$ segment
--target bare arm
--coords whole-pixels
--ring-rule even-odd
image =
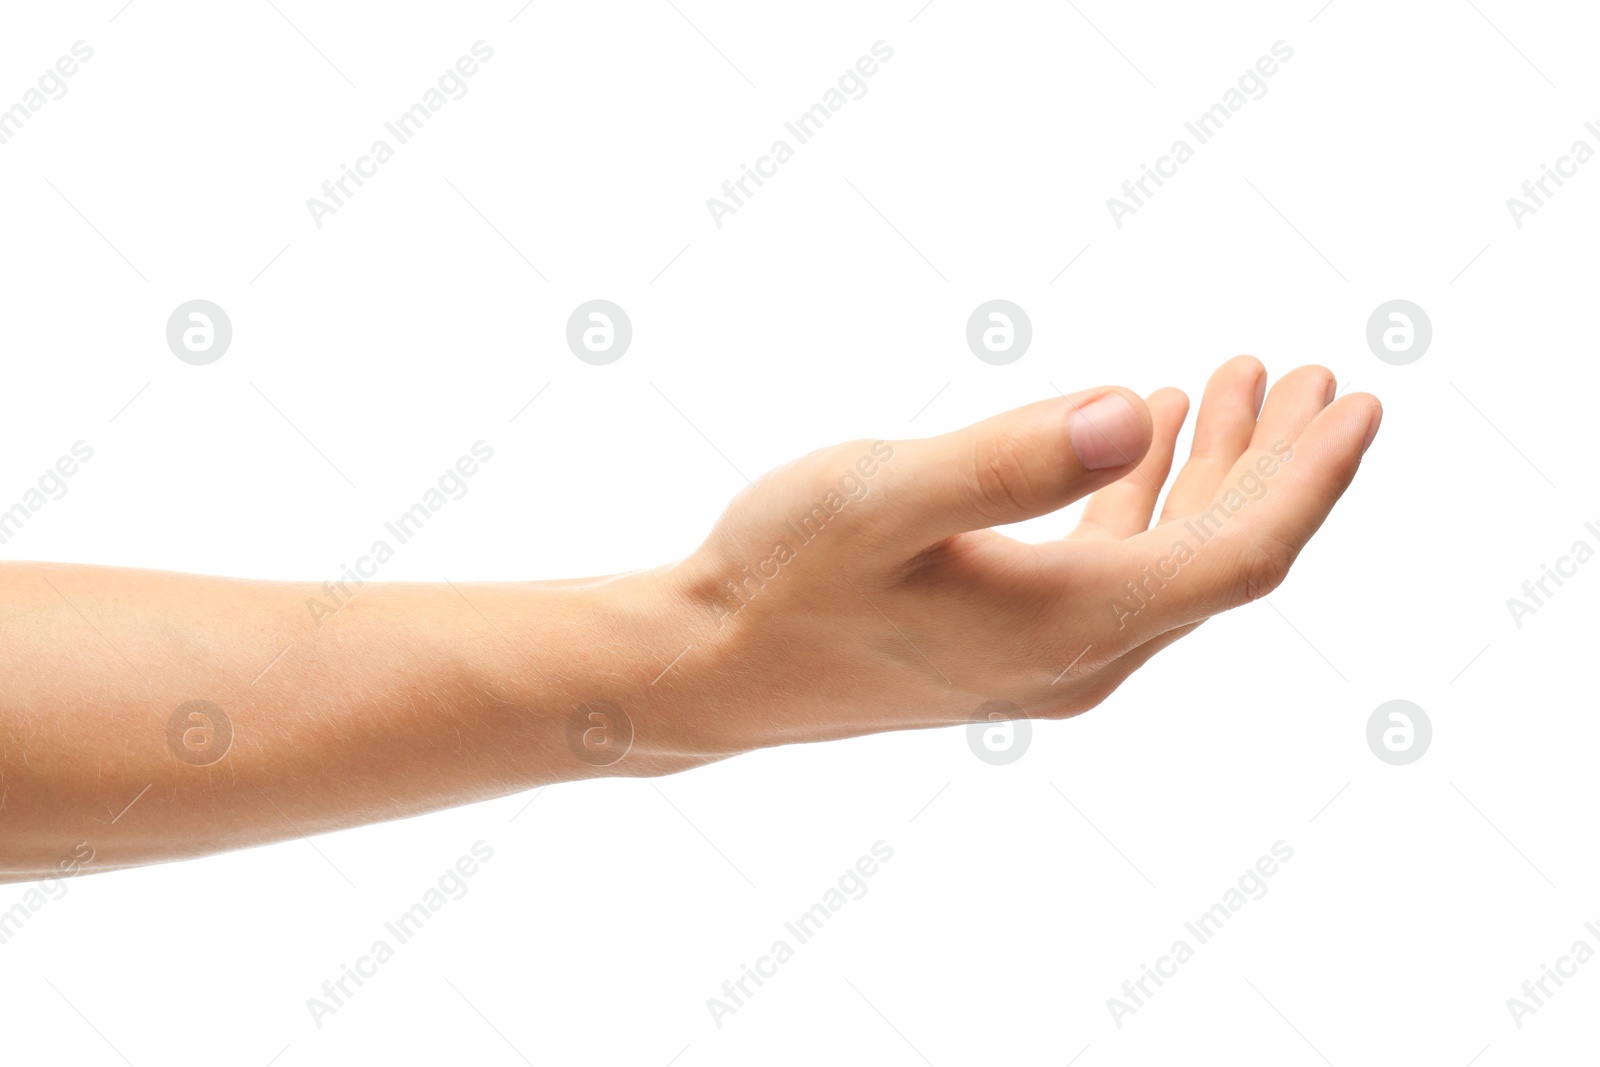
[[[432,810],[595,774],[666,774],[762,746],[970,721],[975,713],[1065,717],[1095,706],[1152,656],[1212,615],[1272,591],[1351,481],[1382,415],[1375,398],[1357,393],[1334,402],[1332,374],[1315,366],[1289,373],[1263,401],[1265,370],[1243,356],[1221,367],[1206,389],[1191,454],[1151,525],[1189,402],[1174,389],[1147,398],[1109,387],[1036,403],[939,438],[853,442],[817,451],[763,478],[736,499],[695,554],[668,568],[596,580],[472,584],[368,583],[329,615],[307,609],[322,587],[71,565],[0,564],[0,880],[177,859]],[[1081,524],[1068,537],[1032,546],[990,528],[1049,513],[1093,492]]]
[[[87,841],[95,870],[191,856],[411,814],[597,773],[666,773],[695,761],[653,750],[662,738],[642,735],[613,769],[603,722],[574,748],[568,741],[569,719],[586,700],[626,704],[639,722],[652,722],[650,678],[678,652],[657,582],[643,577],[575,583],[436,584],[369,583],[330,615],[314,616],[307,602],[331,602],[320,586],[69,565],[11,563],[0,566],[0,676],[7,678],[0,704],[0,870],[13,879],[48,875]]]

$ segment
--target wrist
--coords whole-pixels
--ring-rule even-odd
[[[574,583],[543,586],[534,594],[544,603],[536,614],[553,621],[560,639],[541,638],[528,647],[562,649],[549,663],[556,676],[535,680],[535,688],[559,697],[550,707],[553,742],[576,776],[650,776],[673,773],[733,754],[705,727],[719,717],[706,713],[714,703],[709,687],[722,648],[715,618],[696,598],[678,570],[671,566]]]

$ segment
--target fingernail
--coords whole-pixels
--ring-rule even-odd
[[[1371,416],[1362,449],[1362,455],[1370,448],[1379,430],[1382,420],[1382,409],[1380,408]]]
[[[1332,403],[1337,394],[1337,380],[1330,378],[1326,388],[1325,406]]]
[[[1071,417],[1070,432],[1072,446],[1084,468],[1092,472],[1130,464],[1144,452],[1146,441],[1145,427],[1136,410],[1122,394],[1110,393],[1076,410]]]

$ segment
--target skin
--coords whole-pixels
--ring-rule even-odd
[[[1225,363],[1206,386],[1190,454],[1150,525],[1190,403],[1174,388],[1146,398],[1110,386],[1035,403],[940,437],[892,442],[855,441],[816,451],[762,478],[732,502],[703,545],[685,560],[649,571],[577,581],[464,584],[370,583],[319,625],[306,608],[321,586],[50,563],[0,564],[0,851],[0,880],[15,881],[173,860],[410,815],[581,777],[669,774],[764,746],[966,722],[988,701],[1007,700],[1031,717],[1064,718],[1096,706],[1151,657],[1213,615],[1271,593],[1350,483],[1382,417],[1376,398],[1358,393],[1337,400],[1331,371],[1299,367],[1266,391],[1266,371],[1253,357]],[[1091,493],[1080,525],[1061,540],[1024,544],[991,528],[1047,514]],[[211,704],[168,729],[176,708],[198,699]],[[1206,539],[1194,533],[1196,517],[1221,501]]]

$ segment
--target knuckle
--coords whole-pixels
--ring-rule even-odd
[[[1000,433],[985,437],[975,445],[971,476],[976,500],[982,514],[994,521],[1012,521],[1017,514],[1034,511],[1041,494],[1040,488],[1030,482],[1026,445],[1021,438],[1013,434]]]
[[[1261,599],[1278,589],[1287,578],[1297,554],[1295,547],[1276,535],[1263,534],[1249,540],[1243,547],[1237,571],[1240,583],[1236,599],[1241,603],[1248,603]]]
[[[1086,711],[1105,702],[1120,688],[1130,675],[1126,673],[1108,673],[1100,677],[1083,692],[1080,698]]]

